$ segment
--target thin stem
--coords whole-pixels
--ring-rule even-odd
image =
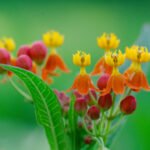
[[[116,130],[119,125],[120,125],[124,118],[124,115],[122,115],[115,125],[111,128],[109,132],[105,134],[110,134],[111,133],[115,130]]]
[[[86,124],[84,118],[82,118],[83,126],[85,130],[89,135],[94,136],[94,134],[93,133],[88,130],[90,129],[88,129]]]
[[[7,78],[11,84],[18,92],[19,93],[29,101],[27,102],[33,103],[32,97],[26,93],[17,86],[17,84],[15,84],[13,80],[11,78],[7,77]]]
[[[113,99],[113,105],[110,111],[108,118],[105,132],[104,138],[104,142],[106,142],[107,138],[107,134],[106,133],[109,132],[111,125],[111,117],[112,117],[115,106],[116,94],[114,92]]]

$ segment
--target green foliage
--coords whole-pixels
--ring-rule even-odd
[[[34,102],[35,110],[38,122],[42,125],[45,129],[50,146],[51,150],[67,150],[67,144],[65,139],[66,137],[64,129],[64,126],[61,114],[61,108],[60,104],[57,99],[56,95],[54,93],[49,87],[46,83],[45,83],[38,77],[32,73],[28,71],[15,67],[3,65],[0,65],[1,66],[5,69],[11,71],[17,75],[25,84],[29,90],[32,96]]]
[[[72,94],[71,99],[68,115],[69,120],[69,124],[71,132],[72,147],[72,150],[76,150],[78,145],[77,140],[77,114],[74,108],[75,100],[75,96],[73,95]]]

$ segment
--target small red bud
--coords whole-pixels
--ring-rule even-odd
[[[47,49],[43,42],[39,41],[38,41],[34,43],[33,43],[31,48],[29,52],[30,56],[37,64],[41,64],[44,60],[46,58],[47,50]]]
[[[4,49],[0,48],[0,63],[3,64],[10,64],[10,56],[9,52],[8,52]],[[0,72],[6,71],[4,69],[0,67]]]
[[[16,61],[16,66],[17,66],[24,69],[28,70],[32,70],[32,61],[30,57],[26,55],[22,55],[18,57]]]
[[[98,103],[100,107],[101,108],[105,110],[107,110],[111,107],[113,103],[111,94],[108,94],[104,96],[100,96],[98,102]]]
[[[95,120],[99,118],[100,116],[100,109],[96,106],[94,105],[90,107],[87,113],[89,117],[93,120]]]
[[[93,139],[89,136],[86,136],[84,139],[84,143],[87,144],[91,144],[92,140]]]
[[[105,89],[107,85],[108,80],[110,76],[111,75],[104,73],[106,74],[104,74],[98,79],[97,84],[98,88],[101,90]]]
[[[120,108],[123,113],[126,114],[130,114],[134,112],[136,108],[136,101],[135,97],[131,96],[128,96],[122,100],[120,104]]]
[[[75,106],[74,104],[75,108],[75,109],[77,112],[82,114],[86,112],[87,108],[87,103],[85,99],[83,98],[78,98],[75,102]]]
[[[89,105],[93,105],[94,103],[95,102],[92,100],[97,100],[97,94],[96,94],[95,90],[91,89],[88,94],[84,96],[86,100]]]
[[[31,46],[26,45],[22,45],[19,49],[17,54],[18,58],[20,55],[28,55],[29,57],[29,52],[31,48],[29,47]]]

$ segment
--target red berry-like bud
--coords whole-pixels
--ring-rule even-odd
[[[31,71],[32,69],[32,61],[30,57],[26,55],[22,55],[18,57],[16,61],[16,66],[17,66],[24,69],[29,70]]]
[[[33,43],[31,48],[29,52],[30,56],[37,64],[41,64],[44,60],[46,58],[47,50],[47,49],[43,42],[39,41],[38,41],[34,43]]]
[[[111,75],[104,73],[106,74],[104,74],[98,79],[97,84],[98,88],[101,90],[105,89],[107,85],[108,80],[110,76]]]
[[[94,105],[90,107],[87,113],[89,117],[93,120],[95,120],[99,118],[100,116],[100,109],[96,106]]]
[[[91,89],[88,94],[84,96],[87,102],[87,104],[92,105],[94,104],[94,100],[97,100],[97,95],[95,91],[96,90]]]
[[[3,64],[10,64],[10,56],[9,52],[8,52],[4,49],[0,48],[0,63]],[[0,72],[3,72],[4,70],[4,69],[0,67]]]
[[[107,110],[111,107],[113,103],[111,94],[108,94],[104,96],[100,96],[98,100],[98,103],[100,107],[101,108],[105,110]]]
[[[26,45],[22,45],[19,49],[17,54],[18,58],[20,55],[28,55],[29,57],[29,52],[31,48],[29,47],[31,46]]]
[[[125,114],[129,114],[133,113],[136,108],[136,101],[135,97],[131,96],[128,96],[122,100],[120,104],[120,108],[123,113]]]
[[[87,103],[85,99],[86,98],[81,98],[83,97],[79,98],[75,101],[75,105],[74,106],[76,111],[81,114],[85,113],[87,109]]]
[[[89,136],[86,136],[84,139],[84,143],[87,144],[91,144],[92,140],[93,139]]]

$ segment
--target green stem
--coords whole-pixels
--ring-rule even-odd
[[[111,117],[112,117],[115,106],[116,95],[114,92],[113,99],[113,105],[111,109],[110,110],[110,111],[107,122],[105,133],[104,138],[104,142],[106,143],[107,139],[107,134],[106,133],[109,132],[111,125]]]
[[[106,133],[107,135],[111,133],[117,129],[118,127],[122,122],[124,118],[124,115],[122,115],[115,125],[110,129],[108,133]]]
[[[94,136],[94,134],[93,133],[88,130],[90,129],[88,129],[86,124],[84,118],[82,118],[83,126],[85,130],[89,135]]]
[[[19,93],[29,101],[27,102],[33,103],[32,97],[19,88],[14,82],[11,78],[7,77],[7,78],[11,84],[18,92]]]

